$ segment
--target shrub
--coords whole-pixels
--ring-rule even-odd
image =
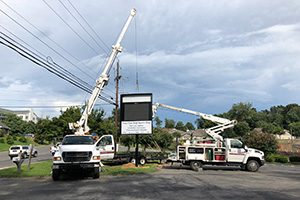
[[[246,143],[249,147],[258,149],[264,152],[266,156],[272,154],[276,154],[279,148],[278,143],[274,135],[267,133],[260,133],[256,131],[252,131],[249,135],[247,134],[244,139]]]
[[[23,143],[26,143],[27,141],[25,137],[21,137],[20,139],[19,137],[19,141]]]
[[[269,162],[275,162],[275,158],[274,154],[271,154],[266,156],[266,161]]]
[[[275,158],[275,162],[286,163],[288,163],[288,157],[280,156],[281,155],[276,155]]]
[[[13,141],[13,137],[10,135],[8,135],[6,139],[7,140],[11,140],[12,139]]]
[[[14,140],[9,138],[9,139],[6,140],[6,143],[10,145],[13,145],[14,144]]]
[[[17,141],[17,136],[13,136],[13,140],[16,141]]]
[[[5,143],[5,142],[4,138],[0,138],[0,143]]]
[[[300,162],[300,156],[290,156],[289,158],[290,162]]]

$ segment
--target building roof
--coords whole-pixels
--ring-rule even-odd
[[[0,129],[6,129],[10,130],[10,128],[0,121]]]

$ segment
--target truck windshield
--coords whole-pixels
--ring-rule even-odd
[[[94,143],[93,138],[88,136],[72,136],[68,137],[65,137],[62,143],[62,145],[75,145],[80,144],[93,145]]]

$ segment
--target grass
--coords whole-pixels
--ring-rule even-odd
[[[23,143],[18,141],[20,137],[17,137],[17,141],[14,141],[14,144],[12,145],[7,144],[6,141],[6,137],[0,137],[0,138],[4,138],[4,143],[0,143],[0,152],[4,152],[6,151],[8,152],[10,147],[14,145],[25,145],[34,144],[35,148],[36,146],[40,146],[39,144],[34,142],[31,140],[27,138],[26,139],[26,143]]]
[[[47,161],[43,162],[30,164],[30,170],[28,173],[27,169],[27,165],[22,165],[20,174],[17,173],[17,167],[13,167],[1,170],[0,171],[0,177],[12,177],[16,178],[21,177],[50,177],[52,172],[52,161]],[[108,170],[104,172],[100,172],[100,175],[123,175],[128,174],[147,173],[152,172],[156,170],[158,166],[158,164],[147,164],[143,166],[150,167],[148,168],[122,168],[122,165],[113,166],[105,165],[105,169]]]

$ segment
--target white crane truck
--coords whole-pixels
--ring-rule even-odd
[[[200,169],[204,165],[215,165],[236,166],[240,166],[243,170],[247,170],[253,172],[257,171],[265,162],[264,156],[264,152],[256,149],[248,148],[244,143],[237,139],[228,138],[224,139],[220,134],[227,128],[231,128],[237,123],[236,119],[231,121],[227,119],[215,116],[180,108],[165,105],[157,103],[153,106],[153,114],[156,112],[158,107],[162,107],[175,110],[182,112],[191,114],[199,116],[205,119],[213,122],[219,125],[212,127],[205,130],[210,137],[209,139],[194,140],[188,141],[185,143],[177,146],[177,150],[176,153],[171,154],[167,161],[172,162],[177,162],[181,163],[185,165],[190,165],[191,169],[196,170]]]
[[[107,85],[109,80],[109,76],[108,74],[115,59],[118,53],[122,52],[123,48],[121,45],[121,42],[126,32],[131,21],[136,14],[136,10],[132,8],[130,15],[127,20],[117,41],[116,45],[112,46],[113,49],[104,69],[101,75],[96,81],[96,85],[93,91],[85,109],[79,121],[75,123],[69,123],[69,128],[76,133],[73,135],[69,135],[65,136],[59,148],[55,153],[53,157],[52,176],[53,180],[59,180],[61,174],[73,170],[85,170],[92,173],[93,178],[99,178],[100,174],[99,174],[101,165],[100,154],[104,160],[107,156],[111,156],[112,152],[114,153],[114,147],[110,145],[107,145],[107,141],[113,141],[112,136],[106,136],[101,137],[95,144],[92,136],[88,135],[90,130],[87,124],[88,117],[91,113],[94,106],[99,96],[105,85]],[[99,153],[103,151],[103,155]]]

